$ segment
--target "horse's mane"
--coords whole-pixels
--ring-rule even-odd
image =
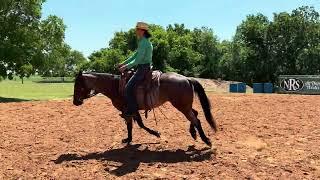
[[[105,73],[91,72],[85,72],[81,74],[84,75],[91,75],[96,76],[102,78],[106,78],[111,79],[109,78],[116,79],[120,79],[120,75],[113,74],[109,73]]]

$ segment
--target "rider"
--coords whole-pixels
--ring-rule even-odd
[[[152,63],[152,58],[153,48],[152,44],[149,39],[152,36],[149,32],[149,27],[147,23],[142,22],[138,22],[136,26],[136,33],[138,40],[138,47],[136,52],[129,58],[125,61],[119,65],[119,69],[122,74],[126,70],[136,67],[137,69],[136,73],[131,77],[127,84],[125,88],[125,97],[127,104],[127,108],[123,115],[123,116],[128,117],[135,117],[138,113],[138,106],[135,94],[135,88],[137,84],[143,81],[146,74],[150,71]]]

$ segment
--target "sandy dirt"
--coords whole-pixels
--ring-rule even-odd
[[[170,104],[166,104],[161,108],[166,117],[157,109],[157,124],[151,115],[144,121],[147,126],[160,132],[163,137],[159,139],[148,134],[134,124],[133,141],[132,147],[121,144],[121,140],[126,137],[126,127],[124,121],[120,118],[108,99],[103,97],[96,97],[86,101],[84,105],[80,107],[73,106],[71,100],[15,103],[0,103],[0,179],[113,179],[117,178],[122,179],[320,179],[320,96],[264,95],[249,95],[209,94],[213,107],[213,114],[219,126],[219,132],[215,133],[211,130],[205,120],[197,100],[194,106],[200,113],[200,118],[206,133],[214,143],[214,148],[210,149],[199,139],[195,142],[188,132],[189,122],[176,110]]]

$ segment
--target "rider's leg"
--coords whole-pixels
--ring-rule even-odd
[[[134,102],[135,102],[134,90],[136,82],[137,82],[137,78],[135,73],[130,79],[126,85],[125,90],[125,97],[127,105],[127,109],[126,110],[125,115],[132,115],[134,112],[136,108],[135,106],[136,106]]]
[[[134,116],[137,112],[138,114],[138,106],[135,94],[135,89],[136,85],[142,82],[145,76],[146,72],[148,72],[148,67],[150,70],[150,64],[149,67],[145,65],[139,65],[135,74],[131,77],[126,86],[125,91],[125,96],[127,103],[127,109],[125,115],[128,116]]]

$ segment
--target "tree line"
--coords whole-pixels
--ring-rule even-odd
[[[151,25],[152,42],[154,47],[153,60],[154,68],[167,72],[176,72],[188,76],[193,76],[207,78],[218,78],[246,82],[250,84],[254,82],[275,82],[279,74],[320,74],[320,22],[319,13],[312,7],[303,6],[289,12],[274,13],[272,20],[262,14],[248,15],[237,28],[232,40],[219,40],[212,29],[205,27],[189,29],[182,24],[174,24],[164,27],[157,25]],[[9,0],[2,0],[0,5],[0,76],[9,78],[14,74],[24,77],[36,73],[45,76],[70,76],[80,70],[113,73],[119,73],[115,66],[130,56],[137,47],[137,41],[134,29],[116,32],[106,47],[92,53],[87,59],[79,52],[71,49],[64,41],[65,26],[61,18],[53,15],[41,21],[41,7],[44,0],[23,0],[19,1]]]
[[[170,25],[165,28],[157,25],[151,25],[152,39],[154,50],[153,61],[155,69],[159,69],[163,71],[173,71],[188,76],[194,76],[206,78],[219,78],[227,80],[233,80],[245,82],[251,84],[255,82],[275,82],[278,76],[282,74],[320,74],[320,24],[319,13],[312,7],[301,7],[294,10],[290,13],[285,12],[279,13],[275,13],[271,21],[264,14],[250,15],[238,26],[235,35],[231,41],[225,40],[220,41],[212,29],[206,27],[191,29],[186,28],[183,24],[176,24]],[[117,32],[107,47],[93,53],[89,57],[90,61],[84,64],[82,68],[86,70],[117,73],[115,65],[130,56],[137,47],[136,38],[133,28],[128,31]]]
[[[31,75],[36,73],[42,76],[72,76],[77,67],[78,67],[87,60],[86,59],[81,52],[71,49],[71,47],[65,43],[65,31],[66,27],[62,19],[54,15],[50,15],[45,19],[41,19],[41,10],[44,0],[1,0],[0,3],[0,78],[5,78],[12,79],[14,75],[18,76],[22,79]]]

